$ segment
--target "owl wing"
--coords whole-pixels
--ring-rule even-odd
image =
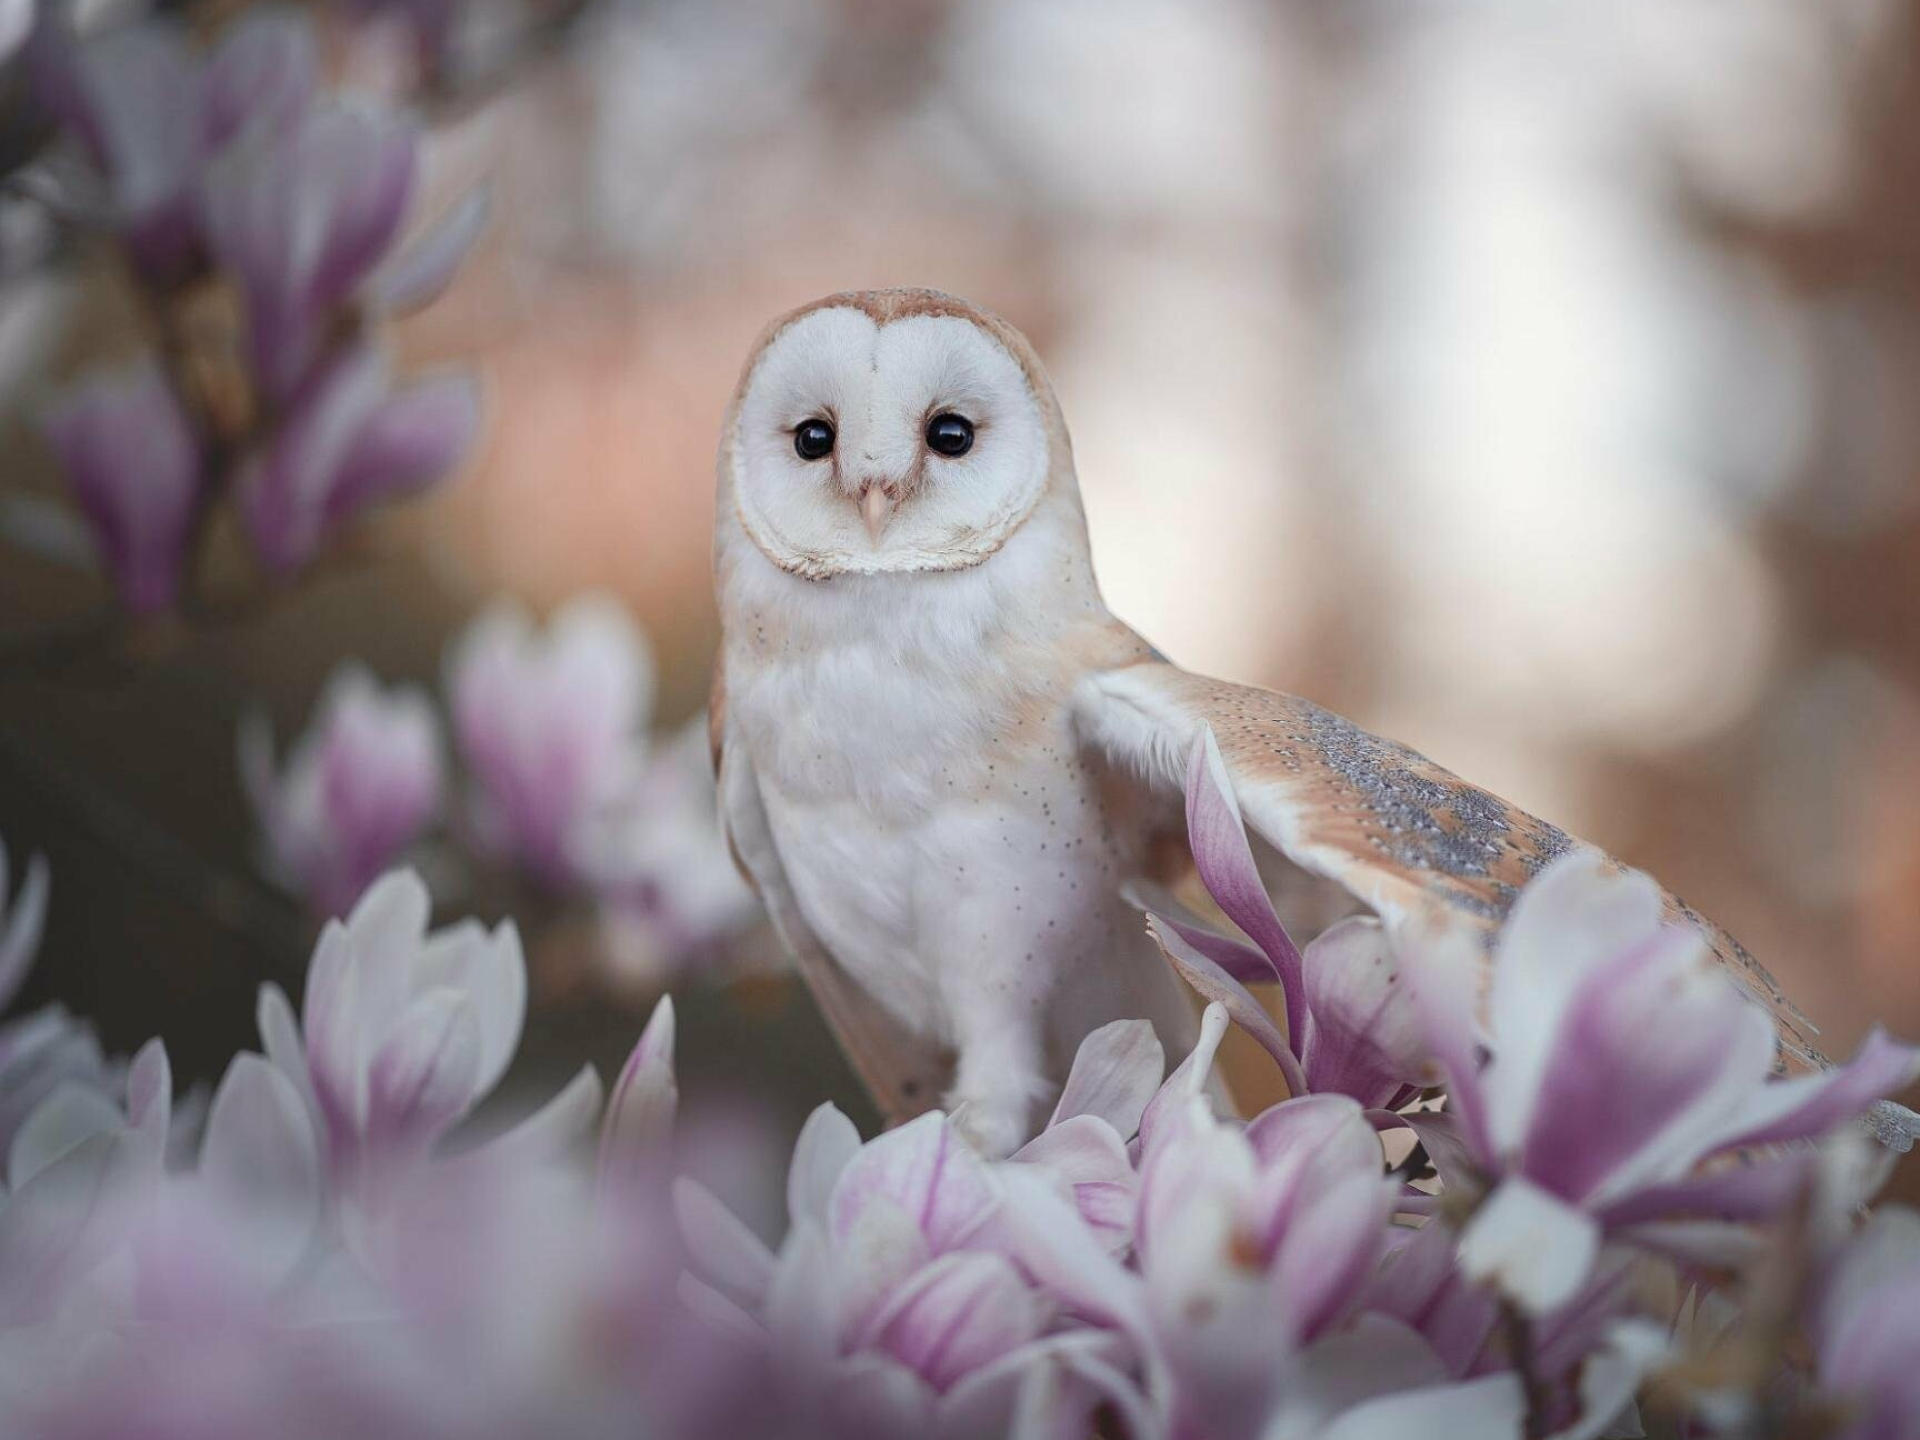
[[[911,1035],[855,984],[808,926],[786,875],[768,823],[757,780],[745,746],[726,744],[723,689],[717,681],[709,718],[722,822],[735,862],[764,905],[778,937],[796,965],[841,1048],[889,1125],[913,1118],[937,1102],[951,1082],[952,1058],[937,1046]]]
[[[1183,790],[1187,756],[1202,726],[1212,726],[1247,824],[1294,865],[1343,889],[1390,923],[1432,916],[1476,927],[1490,938],[1506,917],[1521,887],[1554,858],[1583,842],[1468,783],[1416,753],[1297,697],[1201,677],[1158,660],[1095,673],[1076,694],[1076,722],[1083,740],[1164,794]],[[1783,1059],[1800,1068],[1828,1065],[1812,1042],[1813,1028],[1762,966],[1733,937],[1670,894],[1665,897],[1669,915],[1697,926],[1720,963],[1776,1019]]]

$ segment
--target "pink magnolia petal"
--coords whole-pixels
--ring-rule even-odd
[[[1195,949],[1157,915],[1148,916],[1148,930],[1166,958],[1194,990],[1209,1002],[1221,1004],[1232,1021],[1254,1038],[1276,1062],[1291,1093],[1300,1096],[1309,1092],[1298,1061],[1286,1038],[1256,998],[1235,979]]]
[[[1714,1138],[1715,1148],[1732,1148],[1815,1138],[1866,1113],[1877,1099],[1899,1091],[1920,1077],[1920,1050],[1892,1040],[1877,1026],[1865,1038],[1851,1060],[1829,1071],[1774,1081],[1760,1088],[1723,1134]]]
[[[625,1193],[644,1186],[667,1152],[679,1101],[674,1065],[675,1013],[670,995],[661,997],[615,1083],[603,1123],[599,1162],[601,1182]]]
[[[1369,917],[1353,917],[1331,927],[1308,946],[1304,955],[1304,985],[1307,1004],[1307,1028],[1301,1050],[1303,1068],[1311,1089],[1349,1094],[1367,1106],[1385,1104],[1405,1085],[1415,1085],[1430,1066],[1418,1011],[1382,925]]]
[[[1271,1284],[1290,1334],[1298,1341],[1310,1340],[1324,1331],[1350,1310],[1381,1254],[1392,1203],[1392,1188],[1377,1174],[1352,1173],[1326,1189],[1294,1216],[1274,1255]]]
[[[171,1123],[173,1081],[170,1063],[164,1042],[157,1037],[146,1042],[134,1056],[129,1067],[127,1082],[127,1116],[129,1124],[151,1138],[156,1147],[164,1149]]]
[[[368,1143],[376,1150],[392,1147],[412,1149],[430,1145],[467,1112],[477,1098],[481,1048],[479,1024],[470,998],[452,990],[433,990],[415,999],[396,1021],[374,1057],[369,1075]]]
[[[1081,1042],[1049,1124],[1053,1126],[1082,1114],[1100,1118],[1124,1139],[1137,1132],[1142,1112],[1164,1079],[1164,1051],[1149,1021],[1120,1019],[1094,1030]]]
[[[983,1252],[959,1252],[934,1260],[900,1289],[875,1324],[873,1344],[913,1370],[937,1390],[944,1391],[966,1374],[1036,1338],[1047,1319],[1046,1309],[1006,1258]]]
[[[847,1164],[836,1183],[829,1206],[831,1235],[837,1240],[845,1239],[861,1221],[862,1212],[877,1198],[884,1198],[911,1216],[935,1254],[959,1244],[993,1206],[994,1198],[983,1161],[953,1131],[945,1114],[931,1112],[870,1142]]]
[[[1202,882],[1225,914],[1265,953],[1286,996],[1285,1014],[1290,1033],[1299,1035],[1305,1023],[1305,1003],[1300,954],[1274,911],[1248,841],[1227,768],[1210,726],[1195,741],[1187,771],[1187,819],[1190,845]]]

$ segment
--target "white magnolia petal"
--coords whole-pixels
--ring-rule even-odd
[[[776,1261],[766,1245],[711,1192],[694,1180],[682,1178],[675,1182],[672,1195],[674,1211],[690,1261],[703,1278],[724,1292],[757,1305],[766,1300]]]
[[[13,1136],[7,1155],[6,1178],[9,1189],[17,1191],[41,1170],[95,1136],[119,1131],[128,1123],[120,1107],[98,1088],[78,1080],[64,1080],[35,1108]]]
[[[1520,1176],[1507,1177],[1479,1208],[1460,1235],[1459,1260],[1464,1275],[1477,1282],[1493,1286],[1530,1314],[1542,1315],[1571,1300],[1590,1273],[1599,1250],[1600,1228],[1592,1216],[1570,1206]]]
[[[860,1148],[860,1136],[852,1121],[829,1102],[816,1107],[804,1124],[795,1145],[787,1179],[787,1201],[790,1224],[811,1220],[824,1226],[827,1222],[829,1203],[838,1180]]]
[[[319,1143],[303,1101],[285,1075],[262,1056],[243,1052],[233,1059],[217,1090],[208,1115],[197,1178],[229,1220],[235,1242],[254,1274],[271,1277],[289,1274],[309,1243],[321,1214],[322,1196]]]
[[[1137,1132],[1143,1111],[1164,1078],[1165,1052],[1149,1021],[1134,1019],[1114,1021],[1091,1032],[1080,1044],[1049,1124],[1058,1124],[1077,1115],[1090,1114],[1107,1122],[1125,1140]]]

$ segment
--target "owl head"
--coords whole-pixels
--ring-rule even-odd
[[[809,578],[965,570],[989,559],[1024,524],[1050,491],[1071,489],[1071,455],[1050,386],[1024,337],[1000,319],[950,296],[924,289],[838,293],[793,312],[768,327],[749,358],[724,426],[719,462],[720,501],[754,545],[780,569]]]

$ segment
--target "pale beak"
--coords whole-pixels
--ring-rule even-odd
[[[877,543],[888,524],[896,504],[895,500],[881,484],[871,484],[863,492],[860,503],[861,515],[871,540]]]

